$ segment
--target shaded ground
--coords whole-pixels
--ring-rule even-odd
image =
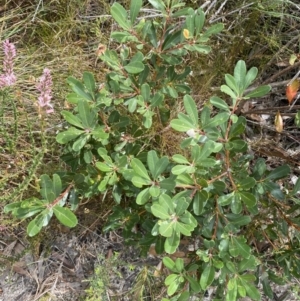
[[[0,242],[1,252],[0,301],[29,301],[48,300],[63,301],[98,300],[119,301],[142,300],[139,293],[144,292],[144,300],[158,300],[153,292],[164,292],[162,281],[159,276],[161,258],[150,248],[147,258],[140,258],[137,250],[133,247],[125,247],[121,238],[117,233],[113,232],[105,236],[85,229],[81,234],[73,230],[66,233],[62,231],[53,233],[41,244],[36,245],[34,255],[29,240],[25,242],[20,240],[15,236],[2,236]],[[292,293],[291,285],[274,285],[273,290],[276,297],[274,300],[287,301],[298,300],[299,296]],[[188,253],[193,246],[191,241],[183,241],[180,250],[173,255],[188,260]],[[213,290],[208,290],[205,296],[191,299],[209,301],[213,299]],[[262,291],[262,301],[273,301],[264,296]],[[93,285],[92,295],[88,293],[89,285]],[[95,272],[98,279],[92,279]],[[154,273],[158,275],[155,277],[148,277]],[[249,301],[250,299],[245,298],[240,300]]]

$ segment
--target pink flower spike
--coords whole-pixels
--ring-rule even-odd
[[[38,98],[38,105],[42,108],[47,107],[46,111],[44,111],[48,114],[55,112],[54,111],[53,106],[50,102],[52,98],[52,79],[49,68],[45,68],[42,75],[39,80],[39,83],[37,84],[37,88],[40,93],[40,95]]]
[[[2,75],[4,74],[0,75],[0,88],[4,87],[5,85],[6,87],[6,79],[4,75]]]
[[[9,40],[7,40],[3,42],[3,47],[5,55],[10,58],[13,59],[16,57],[16,49],[14,44],[9,42]]]
[[[3,50],[5,55],[3,63],[3,69],[4,73],[0,77],[0,88],[6,86],[12,86],[16,81],[16,76],[15,76],[13,71],[14,59],[16,56],[16,49],[13,43],[11,43],[7,40],[3,42]]]

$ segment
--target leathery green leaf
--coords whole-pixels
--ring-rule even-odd
[[[184,106],[187,113],[191,120],[193,125],[196,127],[197,127],[198,123],[198,110],[194,100],[193,100],[191,96],[187,95],[185,95],[184,98]]]
[[[175,266],[175,262],[169,257],[164,257],[163,259],[163,263],[168,269],[173,270]]]
[[[91,94],[86,92],[85,89],[84,85],[80,81],[75,78],[71,76],[67,78],[67,80],[72,89],[77,95],[79,100],[93,101],[93,98]]]
[[[233,237],[232,239],[234,244],[238,251],[241,256],[247,259],[249,258],[251,254],[251,250],[249,246],[244,242],[245,240],[244,238],[240,237]]]
[[[180,241],[180,235],[174,231],[173,232],[171,236],[172,237],[167,237],[167,238],[164,245],[165,252],[169,254],[173,254],[176,250],[179,245]]]
[[[71,141],[76,139],[79,136],[85,132],[83,130],[79,130],[73,127],[70,127],[68,130],[60,133],[56,136],[56,141],[60,144],[65,144]]]
[[[224,110],[229,111],[229,107],[227,103],[222,99],[217,96],[213,96],[210,98],[210,102],[214,107]]]
[[[258,69],[256,67],[252,67],[247,73],[246,75],[245,82],[245,88],[246,88],[253,82],[256,77],[258,73]]]
[[[175,224],[175,230],[180,233],[181,233],[185,236],[191,236],[191,231],[193,231],[193,227],[190,226],[190,225],[182,223],[177,221]]]
[[[166,208],[161,205],[157,203],[154,203],[151,207],[151,211],[153,214],[154,215],[159,218],[164,220],[165,219],[169,219],[170,217],[169,213],[168,212],[168,208]]]
[[[54,174],[53,177],[53,191],[55,195],[55,197],[58,197],[62,191],[62,184],[60,176],[58,174]]]
[[[78,223],[76,215],[69,209],[65,207],[55,206],[54,208],[53,206],[53,211],[57,219],[64,225],[68,227],[75,227],[77,224]]]
[[[233,278],[229,279],[227,287],[226,301],[236,301],[237,295],[237,282],[236,278]]]
[[[56,197],[53,186],[53,182],[52,181],[48,175],[45,174],[40,177],[41,181],[41,188],[40,192],[43,198],[45,199],[50,203],[54,201]]]
[[[270,92],[271,88],[271,86],[269,85],[263,85],[265,86],[261,86],[252,91],[246,95],[245,94],[244,98],[248,98],[261,97],[265,95]]]
[[[32,237],[39,233],[43,226],[44,222],[44,216],[41,214],[37,216],[28,224],[27,229],[27,234],[31,237]]]
[[[148,202],[148,201],[150,198],[149,188],[145,188],[147,189],[142,190],[138,195],[136,199],[136,203],[139,205],[143,205]]]
[[[89,129],[91,129],[95,127],[96,123],[96,115],[90,107],[88,102],[84,100],[79,100],[78,103],[78,108],[80,120],[81,120],[84,127],[84,128]]]
[[[248,296],[253,300],[261,300],[261,295],[257,288],[251,283],[250,283],[246,281],[240,277],[241,284],[243,285],[246,291]]]
[[[221,87],[221,91],[225,93],[231,97],[231,98],[236,99],[238,95],[231,89],[230,88],[230,87],[226,85],[222,85]]]
[[[246,65],[244,61],[243,60],[239,60],[236,65],[234,69],[234,78],[238,88],[238,93],[239,95],[243,92],[245,83],[247,69],[246,71]]]
[[[142,0],[133,0],[135,1],[131,1],[130,8],[130,16],[131,24],[133,25],[135,21],[142,6]]]
[[[255,196],[251,193],[242,191],[238,193],[240,196],[242,201],[244,202],[246,206],[250,208],[256,205],[256,200]]]
[[[142,162],[138,159],[137,158],[133,158],[131,162],[131,166],[136,174],[141,177],[147,180],[151,181],[151,180],[145,167]]]
[[[174,212],[174,201],[169,195],[165,194],[161,194],[159,198],[159,203],[165,208],[167,208],[169,214],[173,214]]]
[[[226,84],[237,94],[239,93],[238,87],[236,83],[235,79],[232,75],[228,74],[226,74],[225,77]]]
[[[213,282],[215,274],[215,269],[213,265],[209,264],[207,264],[204,270],[201,275],[200,281],[200,285],[203,290],[206,290],[209,285]]]
[[[141,188],[145,185],[150,185],[152,182],[150,180],[137,176],[133,176],[133,178],[131,180],[134,185],[139,188]]]
[[[84,72],[83,75],[83,79],[85,87],[86,87],[91,94],[92,95],[94,95],[96,89],[95,80],[93,74],[89,72]]]
[[[175,262],[175,265],[178,272],[181,272],[184,268],[184,262],[182,258],[177,258]]]
[[[203,8],[199,8],[197,11],[197,13],[194,20],[195,24],[195,35],[198,36],[198,35],[202,29],[205,21],[205,15],[202,9]]]
[[[179,284],[180,286],[180,282],[178,280],[180,276],[178,275],[176,275],[175,281],[174,281],[168,286],[167,293],[170,297],[172,295],[177,291]]]
[[[155,171],[153,175],[154,179],[158,179],[156,178],[161,175],[165,170],[169,164],[169,161],[167,157],[165,156],[161,158],[160,158],[158,162],[156,163],[155,167]]]
[[[143,63],[138,61],[133,61],[135,62],[131,62],[125,66],[124,67],[124,68],[127,72],[131,74],[135,74],[139,73],[143,71],[145,66],[144,65]]]
[[[175,210],[177,216],[181,216],[186,210],[188,208],[189,204],[184,197],[182,197],[177,200],[176,201],[177,204]]]
[[[224,112],[217,114],[217,115],[210,119],[207,123],[202,126],[204,130],[210,127],[215,127],[222,124],[222,123],[226,122],[229,118],[229,113],[225,112]]]
[[[159,228],[159,232],[162,236],[167,237],[171,237],[173,232],[174,232],[173,229],[173,223],[169,221],[162,221],[164,222],[160,222]]]
[[[190,164],[188,160],[183,156],[179,154],[174,154],[176,155],[173,155],[172,159],[176,162],[182,164]]]
[[[83,129],[83,126],[81,120],[76,116],[71,113],[71,112],[63,110],[62,112],[61,110],[61,114],[68,123],[72,124],[72,125],[77,127]]]
[[[148,0],[149,4],[150,2],[152,6],[156,9],[162,12],[163,13],[167,12],[165,11],[165,7],[166,7],[164,2],[161,0]]]
[[[193,291],[193,292],[197,293],[201,291],[201,287],[197,280],[187,274],[186,276],[185,276],[189,283]]]
[[[199,191],[197,191],[193,199],[193,210],[196,215],[200,215],[202,213],[205,202],[208,200],[208,195],[207,191],[203,190]]]
[[[290,172],[290,167],[287,165],[283,165],[276,168],[267,175],[266,179],[273,180],[277,180],[286,177]]]
[[[168,275],[165,280],[165,285],[169,286],[170,285],[174,282],[175,282],[178,276],[177,274],[170,274],[172,275]],[[174,264],[175,266],[175,263]]]
[[[173,119],[170,124],[172,128],[176,130],[177,131],[182,132],[186,132],[191,129],[194,129],[194,127],[191,121],[190,122],[186,120],[180,119]]]
[[[123,29],[128,30],[130,29],[131,25],[127,19],[127,13],[124,7],[118,3],[116,2],[112,5],[111,9],[111,13],[114,19]],[[136,1],[131,1],[134,2]]]

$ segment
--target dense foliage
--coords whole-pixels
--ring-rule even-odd
[[[68,125],[67,129],[59,133],[56,138],[57,142],[64,146],[62,160],[70,167],[70,171],[58,172],[50,178],[47,174],[41,177],[41,199],[33,198],[6,205],[5,210],[20,218],[34,217],[27,226],[28,236],[34,236],[47,226],[53,214],[66,226],[73,227],[78,223],[74,213],[79,203],[79,196],[90,197],[102,194],[111,194],[117,204],[109,217],[104,232],[121,227],[127,243],[139,244],[144,254],[153,243],[157,253],[167,253],[162,262],[171,271],[164,281],[171,300],[188,300],[191,295],[203,292],[211,286],[217,286],[216,300],[234,301],[241,297],[249,296],[252,300],[260,300],[261,296],[256,286],[260,280],[267,295],[272,297],[269,281],[282,281],[270,267],[282,266],[285,277],[299,276],[300,268],[295,251],[298,247],[297,216],[289,216],[297,207],[297,195],[300,185],[299,180],[292,190],[277,181],[289,175],[290,169],[286,164],[269,171],[264,159],[255,157],[249,150],[244,134],[247,122],[245,117],[236,114],[242,101],[263,96],[271,90],[270,86],[261,86],[247,93],[246,90],[256,78],[258,71],[254,66],[247,71],[245,62],[241,60],[236,63],[233,74],[225,74],[225,84],[220,87],[225,97],[213,96],[203,103],[195,103],[187,81],[193,67],[187,65],[190,52],[205,55],[210,52],[209,40],[224,28],[221,23],[206,27],[204,11],[187,7],[180,1],[148,0],[158,14],[157,18],[138,17],[142,6],[142,0],[131,1],[129,14],[118,2],[111,7],[111,14],[121,30],[112,32],[111,37],[119,47],[99,51],[99,57],[108,69],[105,84],[99,86],[91,73],[85,72],[80,80],[73,77],[67,78],[72,91],[67,98],[73,106],[73,113],[64,109],[61,113]],[[290,236],[286,243],[267,263],[255,245],[269,237],[273,241],[280,235]],[[190,254],[190,262],[186,265],[182,258],[172,259],[167,255],[176,252],[182,238],[187,236],[200,240],[199,248]],[[171,153],[161,153],[161,133],[171,132],[179,146]],[[142,230],[136,233],[131,230],[138,224]]]

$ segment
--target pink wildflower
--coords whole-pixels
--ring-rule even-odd
[[[40,95],[38,98],[38,104],[41,108],[45,107],[49,108],[46,111],[47,114],[55,112],[54,111],[53,106],[50,102],[52,97],[52,79],[49,68],[45,68],[43,72],[43,74],[40,78],[38,83],[37,86],[38,91],[40,91]]]
[[[4,74],[0,75],[0,88],[2,87],[9,86],[13,85],[16,81],[16,77],[14,74],[13,69],[14,59],[16,56],[16,49],[13,43],[11,43],[7,40],[3,42],[3,49],[5,56],[3,63],[3,68]]]

